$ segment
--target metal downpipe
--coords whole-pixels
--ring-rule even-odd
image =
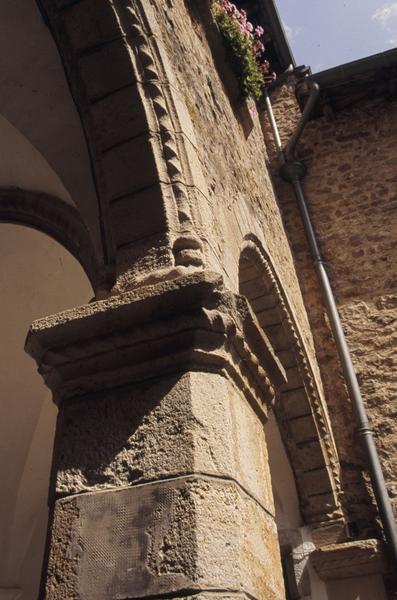
[[[288,144],[279,154],[281,176],[292,185],[298,204],[324,300],[329,320],[348,389],[356,422],[357,432],[363,446],[367,461],[367,465],[385,535],[392,564],[397,574],[397,529],[379,458],[355,371],[340,319],[334,295],[319,247],[311,219],[301,181],[307,172],[303,163],[295,158],[295,150],[319,94],[319,84],[313,83],[309,98],[297,127]],[[270,122],[274,124],[277,133],[276,144],[280,139],[269,96],[266,93],[266,105],[268,109]]]

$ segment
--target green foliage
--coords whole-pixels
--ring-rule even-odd
[[[241,92],[244,97],[251,97],[257,101],[261,98],[265,84],[275,78],[274,74],[269,74],[269,64],[263,57],[264,47],[260,40],[263,33],[262,27],[255,27],[247,19],[245,11],[239,9],[228,0],[215,0],[213,4],[214,15],[220,31],[223,36],[229,60],[234,71],[239,81]]]
[[[245,35],[241,33],[238,21],[233,17],[220,11],[215,13],[217,23],[224,38],[226,48],[234,71],[239,80],[241,90],[244,97],[252,96],[256,101],[261,98],[265,81],[265,76],[258,65],[253,50],[251,40]]]

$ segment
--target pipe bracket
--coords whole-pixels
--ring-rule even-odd
[[[280,174],[283,179],[288,182],[293,183],[294,181],[301,180],[304,178],[307,172],[307,169],[305,165],[302,161],[295,160],[289,161],[284,163],[280,168]]]

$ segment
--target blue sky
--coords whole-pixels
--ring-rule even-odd
[[[325,69],[397,47],[397,0],[276,0],[278,8],[297,63],[310,65],[314,73]]]

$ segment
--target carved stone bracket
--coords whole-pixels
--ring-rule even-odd
[[[326,581],[330,580],[364,576],[376,574],[387,574],[388,568],[383,545],[379,540],[371,539],[358,541],[324,546],[318,549],[311,554],[311,561],[315,569],[321,578]]]

